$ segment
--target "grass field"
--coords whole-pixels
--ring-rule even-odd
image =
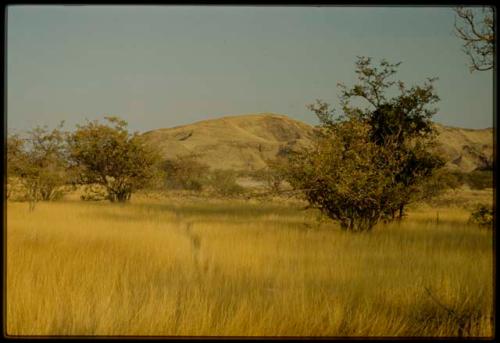
[[[96,335],[225,336],[491,336],[493,321],[493,232],[467,224],[468,213],[459,208],[422,207],[413,209],[408,218],[400,224],[380,225],[371,233],[354,234],[341,231],[331,222],[319,222],[315,213],[301,210],[301,205],[293,203],[213,200],[151,199],[136,197],[127,205],[70,201],[38,204],[34,212],[29,213],[27,203],[7,203],[7,260],[6,324],[8,335]]]

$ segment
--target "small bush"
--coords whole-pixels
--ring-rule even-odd
[[[235,196],[243,194],[246,189],[240,185],[236,181],[236,173],[232,171],[228,170],[215,170],[210,176],[210,184],[215,192],[219,195],[224,196]]]
[[[165,181],[165,185],[167,189],[181,190],[202,191],[204,183],[206,182],[206,176],[209,170],[209,166],[197,160],[198,156],[194,155],[189,155],[185,156],[179,156],[175,158],[164,161],[163,166],[163,170],[166,176]]]
[[[492,206],[490,205],[489,205],[482,204],[477,206],[475,210],[471,213],[470,220],[468,220],[472,223],[477,224],[481,226],[488,227],[493,227],[493,223],[494,211]]]
[[[480,190],[493,187],[493,170],[475,170],[467,173],[461,172],[456,172],[452,173],[454,177],[457,181],[459,185],[466,184],[472,189],[476,190]]]
[[[468,173],[466,181],[472,189],[477,189],[479,190],[493,187],[493,172],[490,170],[476,170],[469,173]]]
[[[105,188],[102,186],[94,184],[90,184],[92,185],[85,185],[83,189],[83,193],[80,197],[81,200],[86,201],[102,201],[108,199],[108,194]]]
[[[13,178],[9,178],[9,180],[6,185],[6,196],[8,200],[21,202],[28,201],[28,195],[26,187],[18,180],[16,180]]]
[[[14,178],[10,177],[6,185],[6,196],[8,200],[20,202],[24,202],[29,201],[29,190],[27,186],[18,178]],[[75,189],[69,185],[64,185],[62,186],[56,186],[47,188],[49,193],[43,194],[44,188],[43,188],[35,193],[38,200],[48,201],[52,201],[61,200],[65,194]]]
[[[63,199],[63,198],[67,192],[68,193],[72,188],[71,187],[63,186],[53,190],[52,191],[50,194],[49,200],[54,201]]]

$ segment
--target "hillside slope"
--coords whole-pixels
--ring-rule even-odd
[[[492,165],[493,159],[493,128],[483,129],[469,129],[450,127],[436,124],[438,135],[438,140],[441,145],[440,148],[447,160],[447,166],[451,169],[459,171],[468,172],[478,168],[482,168]]]
[[[199,160],[207,164],[214,169],[255,170],[266,166],[266,160],[274,158],[281,149],[300,147],[311,144],[313,133],[313,126],[293,119],[283,115],[268,113],[245,115],[224,117],[216,119],[197,122],[189,125],[153,130],[143,134],[151,143],[160,148],[165,158],[170,158],[180,155],[195,154],[199,155]],[[449,168],[468,172],[491,162],[493,153],[493,129],[476,130],[447,127],[436,123],[439,135],[438,139],[441,144],[441,150],[447,158]]]
[[[312,136],[313,127],[307,124],[282,115],[270,114],[257,114],[253,115],[235,116],[197,122],[189,125],[150,131],[144,134],[150,142],[159,147],[166,158],[194,153],[200,156],[199,160],[207,164],[213,169],[255,170],[266,166],[265,160],[274,158],[280,149],[285,146],[298,147],[310,143]]]

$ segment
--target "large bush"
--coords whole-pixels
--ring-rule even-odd
[[[24,194],[16,194],[17,199],[24,199],[30,201],[30,210],[34,209],[35,203],[39,200],[54,200],[60,198],[67,189],[64,187],[69,181],[68,164],[66,140],[66,133],[62,130],[63,122],[53,130],[49,130],[45,127],[37,127],[29,131],[25,137],[15,134],[9,135],[7,139],[7,173],[8,181],[11,185],[10,189],[16,188],[16,193],[20,192]],[[14,187],[14,183],[19,183],[22,187]]]
[[[326,135],[318,141],[316,147],[305,152],[292,153],[290,157],[290,170],[287,178],[294,188],[303,190],[307,200],[317,208],[331,218],[339,221],[342,229],[354,231],[363,231],[371,228],[383,217],[391,199],[389,194],[391,179],[389,160],[385,160],[383,156],[390,158],[383,149],[369,140],[369,126],[361,121],[353,119],[331,127]]]
[[[86,185],[95,184],[100,185],[106,189],[108,200],[123,202],[129,200],[134,191],[146,187],[158,174],[159,153],[155,148],[149,145],[136,133],[128,133],[126,122],[116,117],[106,117],[108,124],[102,124],[97,121],[89,122],[85,125],[79,125],[76,130],[68,138],[70,157],[73,169],[78,176],[79,183]]]
[[[430,106],[439,100],[433,86],[434,79],[430,79],[422,86],[406,87],[402,81],[396,83],[400,94],[389,99],[388,94],[394,94],[392,87],[396,82],[391,79],[400,63],[391,64],[383,60],[378,67],[372,66],[370,58],[360,57],[355,65],[359,83],[350,88],[340,84],[343,113],[337,117],[326,102],[318,101],[309,107],[319,119],[320,125],[317,131],[316,147],[291,154],[288,181],[297,189],[303,191],[308,201],[331,218],[340,221],[341,228],[357,231],[370,230],[380,219],[391,220],[403,217],[406,206],[411,202],[421,198],[426,192],[421,191],[424,184],[445,163],[441,157],[431,152],[436,143],[431,117],[438,111]],[[360,101],[368,105],[361,108]]]

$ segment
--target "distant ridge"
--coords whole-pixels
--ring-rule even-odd
[[[282,114],[270,113],[255,113],[257,114],[234,115],[200,121],[190,124],[153,130],[143,133],[144,137],[150,142],[160,148],[165,158],[172,158],[178,155],[198,154],[200,160],[214,169],[255,170],[266,167],[266,160],[275,158],[280,151],[306,146],[312,144],[313,132],[313,126]],[[447,167],[454,170],[468,172],[478,168],[483,168],[492,163],[493,153],[493,129],[468,129],[445,126],[441,124],[435,124],[438,132],[438,140],[441,144],[440,148],[447,160]]]

